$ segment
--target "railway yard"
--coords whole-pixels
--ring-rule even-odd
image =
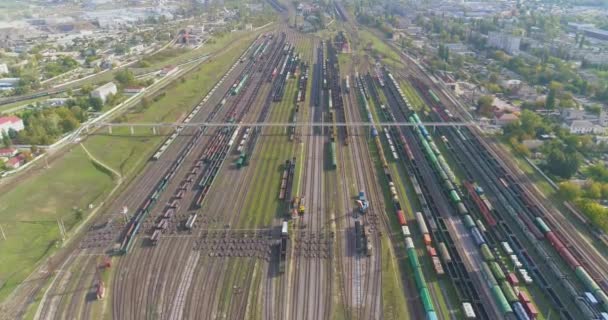
[[[322,36],[299,33],[283,22],[257,37],[202,100],[167,135],[136,178],[98,215],[54,276],[37,308],[35,319],[543,319],[601,319],[608,311],[608,261],[541,196],[498,146],[487,142],[475,126],[430,126],[425,123],[470,122],[444,88],[415,61],[402,54],[402,67],[388,66],[368,55],[359,55],[357,27],[338,2],[334,6],[338,32]],[[206,122],[232,125],[198,127],[185,124]],[[280,12],[287,10],[283,4],[270,0],[271,7]],[[425,104],[423,110],[410,103],[413,95]],[[284,126],[263,127],[256,124],[283,122]],[[410,123],[383,127],[379,123]],[[363,126],[351,126],[347,123],[368,123]],[[353,53],[342,53],[347,45]]]

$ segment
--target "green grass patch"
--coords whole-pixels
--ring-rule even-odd
[[[393,48],[389,46],[381,39],[373,33],[369,31],[364,29],[360,29],[358,33],[363,46],[366,50],[370,50],[370,52],[374,57],[379,58],[386,64],[391,65],[401,64],[401,60],[399,55]]]
[[[289,141],[285,128],[268,128],[261,135],[258,141],[260,151],[254,155],[257,164],[255,173],[252,182],[251,192],[248,192],[244,210],[246,214],[238,224],[243,227],[266,226],[270,224],[274,218],[287,212],[288,207],[285,202],[278,199],[280,187],[280,178],[282,174],[284,161],[295,156],[293,142]],[[271,105],[272,109],[269,116],[270,121],[287,122],[293,110],[293,97],[296,93],[297,83],[295,79],[289,79],[285,90],[285,94],[282,101]],[[302,162],[296,161],[296,177],[298,168],[302,166]]]
[[[35,105],[37,101],[38,102],[48,99],[50,98],[48,97],[38,97],[40,98],[29,99],[2,105],[0,105],[0,112],[4,112],[4,111],[18,107],[25,106],[32,104]]]
[[[80,147],[76,147],[65,155],[63,159],[54,164],[35,178],[28,178],[17,186],[0,195],[0,222],[6,234],[7,240],[0,241],[0,249],[3,257],[0,261],[0,278],[2,284],[0,288],[0,300],[4,299],[20,282],[32,272],[37,262],[50,252],[54,251],[56,243],[61,240],[56,219],[62,219],[67,229],[71,229],[91,211],[87,208],[89,204],[99,204],[107,194],[113,185],[112,177],[99,170],[89,159]],[[83,215],[79,220],[78,213],[80,209]]]

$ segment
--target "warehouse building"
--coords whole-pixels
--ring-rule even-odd
[[[102,100],[105,105],[106,102],[108,97],[117,93],[117,89],[116,85],[112,82],[109,82],[97,88],[91,92],[91,97],[98,98]]]

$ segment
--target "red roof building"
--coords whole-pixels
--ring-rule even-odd
[[[18,151],[17,149],[13,148],[0,148],[0,157],[8,157],[6,158],[12,157],[17,155]]]
[[[4,117],[0,117],[0,132],[7,132],[11,129],[15,130],[16,131],[20,131],[24,129],[24,125],[22,120],[18,117],[14,116],[6,116]]]
[[[16,169],[20,167],[24,162],[24,159],[20,156],[16,156],[12,158],[11,158],[6,162],[6,166],[11,169]]]

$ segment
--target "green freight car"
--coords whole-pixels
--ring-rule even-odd
[[[416,284],[418,288],[426,288],[426,280],[423,274],[422,269],[423,268],[419,267],[415,269],[414,270],[414,277]]]
[[[464,218],[465,226],[469,229],[475,226],[475,224],[471,216],[469,215],[465,215]]]
[[[487,283],[490,287],[496,286],[498,284],[490,269],[490,268],[486,262],[483,262],[481,265],[481,269],[483,276]]]
[[[551,231],[551,230],[542,219],[543,218],[537,217],[536,218],[536,223],[537,225],[540,229],[543,234],[545,234]]]
[[[513,311],[508,301],[503,293],[501,289],[498,285],[496,285],[491,288],[493,298],[499,307],[500,311],[504,315],[508,313],[512,313]]]
[[[507,281],[502,281],[501,285],[500,286],[506,299],[511,303],[517,302],[519,300],[514,290],[511,286]]]
[[[598,285],[583,268],[579,266],[575,269],[575,273],[578,279],[585,284],[585,287],[594,291],[600,290],[599,286]]]
[[[461,199],[455,190],[451,190],[450,192],[450,196],[451,200],[455,203],[461,202]]]
[[[489,264],[490,268],[491,269],[493,274],[498,281],[501,281],[506,279],[506,277],[504,273],[500,267],[498,263],[494,262],[490,262]]]
[[[415,248],[410,248],[408,249],[407,250],[407,254],[410,261],[410,263],[413,269],[416,269],[420,267],[419,261],[417,257],[417,252],[416,254]]]
[[[488,245],[484,243],[484,244],[481,245],[481,253],[484,260],[484,261],[488,262],[496,260],[490,249]]]
[[[437,103],[441,102],[440,101],[436,94],[431,90],[429,88],[429,94],[433,100]]]
[[[238,168],[242,168],[242,167],[247,165],[247,154],[243,152],[243,154],[242,152],[236,162],[237,169]]]
[[[427,287],[425,287],[420,290],[420,298],[422,302],[425,312],[434,311],[434,307],[431,298],[429,291]]]
[[[329,155],[330,163],[330,167],[331,169],[335,169],[337,166],[336,151],[335,146],[335,142],[330,142]]]

